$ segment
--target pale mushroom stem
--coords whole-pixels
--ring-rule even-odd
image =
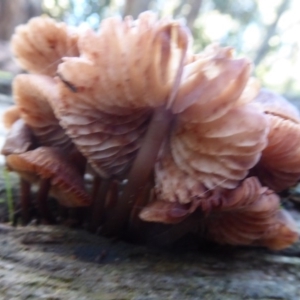
[[[151,171],[152,171],[161,146],[171,126],[173,118],[173,115],[170,110],[165,109],[165,107],[159,107],[155,111],[142,145],[137,156],[129,173],[127,186],[126,185],[118,203],[113,214],[104,225],[103,229],[103,233],[107,235],[116,235],[121,232],[129,218],[132,209],[140,192],[145,186],[150,177]]]
[[[93,200],[92,210],[92,214],[90,222],[88,226],[90,232],[96,232],[98,228],[103,221],[104,214],[104,210],[106,198],[110,185],[111,180],[109,179],[101,179],[103,180],[99,181],[100,185],[97,190],[97,193],[95,188],[95,191],[94,189],[95,194]]]
[[[50,179],[42,179],[40,183],[39,188],[36,199],[38,210],[40,214],[41,220],[47,223],[48,224],[53,224],[56,222],[55,221],[52,215],[49,208],[47,202],[48,195],[51,187],[51,183]]]
[[[31,198],[31,194],[30,196],[31,190],[31,184],[27,181],[21,178],[20,181],[20,190],[21,196],[20,194],[21,213],[22,221],[23,225],[27,225],[29,223],[30,219]]]

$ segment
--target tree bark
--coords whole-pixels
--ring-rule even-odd
[[[15,27],[20,24],[25,22],[33,16],[40,15],[42,11],[41,6],[41,1],[37,0],[0,0],[0,40],[9,40],[14,31]]]

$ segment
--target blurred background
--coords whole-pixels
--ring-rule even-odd
[[[46,14],[58,20],[62,20],[72,25],[87,23],[96,29],[102,19],[111,16],[117,16],[132,15],[136,18],[140,12],[147,10],[157,11],[160,16],[172,16],[177,19],[182,19],[192,30],[195,42],[195,50],[200,51],[208,44],[216,41],[223,45],[233,46],[236,50],[237,54],[249,57],[256,65],[254,73],[261,81],[263,85],[294,99],[300,98],[300,8],[300,0],[276,0],[270,1],[258,0],[161,0],[26,0],[0,0],[0,76],[5,79],[20,71],[10,57],[9,40],[16,26],[27,21],[31,17],[42,14]]]

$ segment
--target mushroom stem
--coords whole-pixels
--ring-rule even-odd
[[[101,179],[103,180],[99,181],[100,185],[97,190],[97,194],[96,192],[92,208],[92,214],[90,222],[88,226],[89,231],[94,232],[96,232],[98,228],[103,221],[104,214],[104,210],[107,193],[109,189],[110,185],[110,179]],[[96,187],[94,187],[94,192],[96,191]],[[96,179],[95,178],[94,184],[96,183]]]
[[[150,201],[151,201],[153,189],[152,190],[153,185],[153,181],[148,181],[147,185],[144,188],[140,193],[137,198],[131,212],[130,219],[128,227],[128,231],[133,234],[138,231],[138,230],[140,226],[143,221],[139,218],[139,214],[143,207]]]
[[[21,178],[20,183],[20,193],[21,193],[20,197],[21,211],[22,221],[23,225],[27,225],[29,223],[30,219],[30,213],[29,213],[31,205],[31,199],[30,194],[31,188],[31,184],[27,181]]]
[[[114,212],[110,219],[104,224],[103,233],[107,235],[117,235],[124,227],[129,217],[138,195],[147,183],[154,166],[160,148],[171,126],[173,118],[173,114],[164,107],[158,107],[155,111],[142,145],[137,156],[129,173],[127,186],[126,185]]]
[[[44,221],[49,224],[51,224],[55,223],[53,216],[51,214],[47,204],[47,199],[49,191],[51,187],[51,180],[46,178],[41,180],[39,188],[37,195],[36,201],[37,205],[42,221]]]

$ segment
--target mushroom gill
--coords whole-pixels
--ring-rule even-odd
[[[76,167],[66,160],[66,158],[60,150],[49,147],[39,147],[37,149],[20,154],[12,154],[7,156],[6,160],[8,168],[13,171],[18,172],[23,177],[33,183],[38,183],[44,179],[49,179],[51,187],[50,192],[58,201],[62,205],[68,207],[73,207],[88,206],[91,202],[91,200],[85,189],[82,176]]]
[[[5,155],[6,156],[10,154],[18,154],[23,153],[34,148],[35,148],[35,140],[34,135],[32,131],[26,123],[21,119],[19,119],[13,123],[6,137],[5,143],[4,144],[1,150],[1,154]]]
[[[175,224],[181,222],[197,209],[199,207],[204,207],[210,205],[210,203],[205,203],[210,193],[204,186],[201,181],[199,181],[187,173],[179,169],[172,158],[170,151],[166,149],[158,159],[155,166],[155,200],[144,206],[139,215],[142,220],[150,222],[155,222],[169,224]]]
[[[54,80],[50,76],[27,74],[21,74],[16,77],[13,83],[13,93],[16,104],[20,112],[20,116],[31,129],[33,133],[40,145],[45,146],[57,147],[67,153],[74,148],[74,146],[70,138],[65,133],[54,114],[49,102],[50,97],[55,102],[57,98],[56,92],[56,85]]]
[[[116,216],[116,220],[125,220],[130,210],[129,198],[147,181],[154,164],[159,148],[169,129],[171,122],[171,114],[167,108],[171,105],[179,86],[184,61],[189,42],[189,35],[185,27],[170,19],[157,20],[156,15],[149,12],[141,14],[135,23],[130,17],[121,20],[117,18],[110,18],[102,22],[98,32],[88,31],[80,35],[78,43],[80,57],[66,58],[58,68],[59,103],[54,103],[52,107],[61,124],[80,151],[84,154],[88,161],[101,177],[107,178],[122,175],[131,167],[128,177],[128,184],[123,194],[125,198],[118,203],[128,203],[127,208],[122,207],[118,210],[126,217]],[[134,179],[140,177],[140,183]],[[138,150],[139,154],[135,160]]]
[[[16,31],[12,38],[11,42],[12,50],[20,66],[29,72],[53,76],[56,74],[57,67],[61,62],[62,57],[71,56],[78,56],[77,39],[78,38],[77,34],[73,28],[69,27],[64,23],[59,23],[48,17],[42,16],[44,17],[37,17],[33,18],[25,25],[21,25],[16,28]]]
[[[242,245],[262,245],[275,250],[283,249],[289,246],[298,239],[298,234],[296,225],[287,212],[280,208],[280,199],[274,192],[261,185],[256,177],[249,177],[243,181],[241,185],[234,190],[228,190],[221,192],[219,196],[226,205],[222,205],[219,209],[215,209],[208,215],[204,219],[204,226],[207,237],[221,244]]]
[[[268,143],[266,148],[262,151],[262,155],[260,160],[253,170],[253,173],[260,178],[261,182],[277,192],[281,191],[296,184],[300,179],[300,148],[298,142],[300,139],[300,118],[299,113],[294,106],[281,96],[267,90],[262,90],[255,100],[263,109],[267,118],[268,118],[270,130],[268,136]]]
[[[201,228],[200,234],[220,243],[236,245],[261,245],[274,249],[286,248],[299,237],[292,219],[280,207],[279,198],[269,187],[276,191],[292,184],[300,178],[299,155],[297,146],[299,118],[293,108],[268,95],[263,101],[261,95],[255,100],[260,88],[256,80],[250,77],[251,65],[247,59],[234,57],[232,49],[212,45],[199,54],[192,54],[189,31],[178,22],[171,19],[158,19],[152,12],[144,12],[135,21],[130,18],[110,18],[102,21],[98,31],[77,31],[47,18],[34,18],[26,25],[18,27],[11,43],[20,65],[33,74],[20,75],[14,80],[13,90],[17,106],[11,112],[7,122],[11,130],[8,142],[18,139],[15,153],[10,147],[3,150],[7,156],[7,167],[20,173],[25,180],[39,184],[37,201],[44,219],[51,219],[44,204],[48,191],[65,207],[92,206],[87,217],[88,229],[95,231],[101,227],[102,233],[112,235],[142,231],[136,219],[138,215],[144,221],[168,224],[178,231],[173,238]],[[86,158],[94,176],[92,198],[87,195],[83,179],[84,168],[79,166]],[[32,142],[23,145],[21,137]],[[82,160],[77,160],[74,156],[81,156]],[[23,207],[29,207],[25,199]]]
[[[58,83],[60,91],[59,103],[55,102],[52,106],[63,127],[79,149],[87,158],[90,163],[102,177],[108,177],[117,174],[125,170],[135,156],[140,146],[154,108],[165,106],[171,102],[179,83],[180,71],[188,44],[188,36],[184,27],[172,20],[157,20],[154,14],[148,12],[140,15],[136,23],[128,17],[123,21],[117,18],[111,18],[102,22],[98,32],[87,31],[80,36],[78,44],[80,57],[65,58],[63,63],[59,65],[58,70],[59,79]]]

